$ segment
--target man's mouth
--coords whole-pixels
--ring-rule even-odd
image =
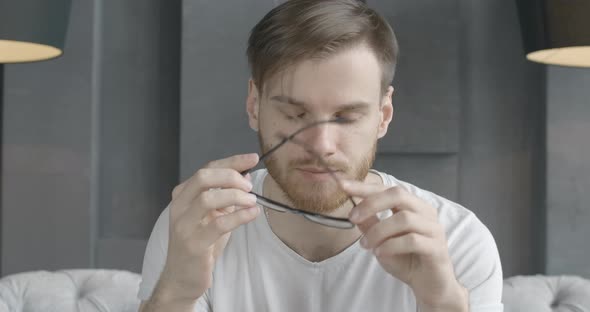
[[[328,168],[312,167],[299,167],[298,169],[306,172],[318,174],[333,172],[335,172],[335,170],[327,169]]]
[[[306,178],[308,178],[314,180],[323,180],[332,179],[331,174],[336,174],[340,171],[327,168],[317,167],[309,167],[305,166],[307,167],[297,167],[296,170],[300,172]]]

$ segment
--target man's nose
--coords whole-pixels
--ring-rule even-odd
[[[325,124],[315,127],[311,128],[305,135],[304,139],[306,144],[316,153],[320,156],[327,157],[335,153],[337,148],[337,126],[329,124]]]

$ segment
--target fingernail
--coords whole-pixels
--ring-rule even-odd
[[[247,180],[246,187],[247,187],[247,191],[251,191],[253,187],[253,184],[251,183],[252,182]]]

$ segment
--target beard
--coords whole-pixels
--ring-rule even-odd
[[[285,195],[295,208],[309,212],[321,214],[328,214],[334,211],[343,205],[349,198],[348,194],[343,191],[335,179],[330,179],[326,181],[304,181],[296,177],[296,168],[301,166],[328,167],[337,175],[344,174],[345,178],[363,181],[366,177],[375,160],[377,141],[376,139],[370,150],[365,153],[359,162],[352,164],[324,159],[320,162],[315,157],[311,156],[308,158],[291,160],[286,164],[286,168],[282,169],[275,153],[265,160],[265,165],[268,171]],[[259,140],[263,154],[273,147],[265,143],[258,131]]]

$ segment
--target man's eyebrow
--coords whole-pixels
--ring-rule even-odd
[[[297,99],[290,96],[284,95],[271,96],[270,100],[279,102],[295,106],[303,107],[307,106],[305,102]],[[354,101],[352,102],[343,104],[338,106],[339,110],[344,110],[348,111],[366,109],[371,105],[367,102],[363,101]]]
[[[285,95],[278,95],[271,97],[270,101],[275,101],[292,105],[297,106],[302,106],[302,107],[306,105],[305,102],[301,101],[289,96]]]

